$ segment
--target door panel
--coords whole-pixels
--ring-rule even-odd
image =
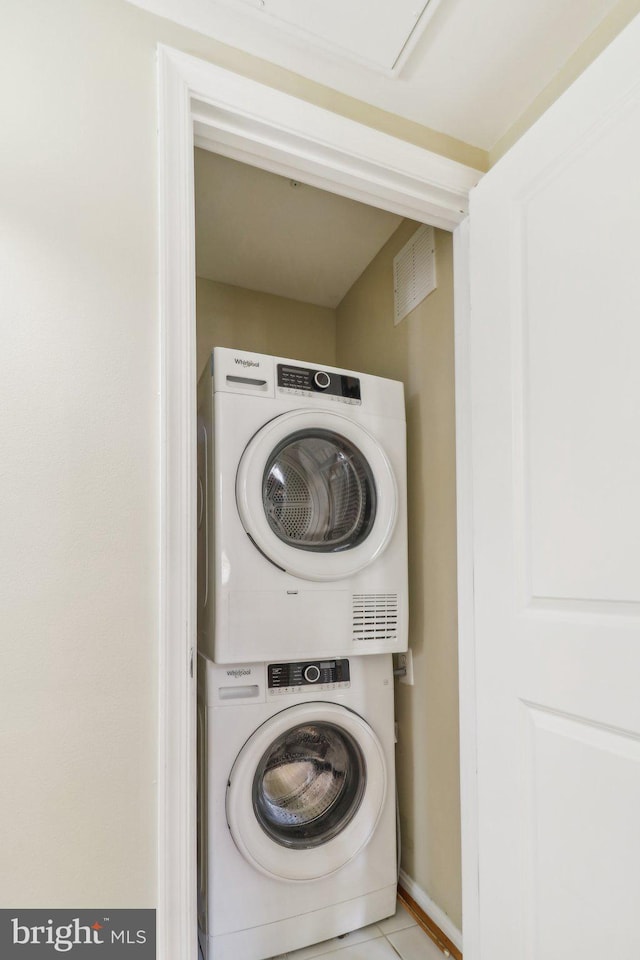
[[[605,951],[629,960],[640,955],[637,904],[640,900],[640,830],[637,813],[640,796],[640,569],[640,375],[640,182],[637,171],[640,154],[640,20],[636,20],[473,192],[471,207],[471,358],[473,429],[474,588],[477,676],[480,943],[465,943],[465,955],[490,960],[600,959]]]
[[[525,923],[532,955],[547,960],[565,960],[569,957],[615,956],[628,958],[638,955],[638,938],[627,922],[637,913],[637,885],[628,881],[637,871],[640,854],[640,830],[628,828],[636,823],[640,800],[640,743],[635,736],[561,714],[529,708],[526,717],[527,763],[530,775],[527,817],[529,842],[525,860],[529,886],[527,893]]]
[[[520,248],[514,251],[521,273],[513,317],[522,323],[524,464],[530,500],[528,513],[532,595],[595,601],[640,600],[640,579],[633,559],[637,545],[638,528],[630,523],[640,486],[640,472],[634,444],[629,441],[638,427],[637,356],[629,347],[636,342],[637,316],[631,305],[640,302],[640,286],[633,198],[638,199],[638,148],[634,144],[640,125],[640,103],[635,99],[608,122],[599,125],[567,162],[554,166],[519,205]],[[603,171],[608,178],[594,197],[593,185],[603,180]]]

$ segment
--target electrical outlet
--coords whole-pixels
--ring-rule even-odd
[[[408,685],[414,685],[413,661],[412,656],[412,652],[410,649],[406,652],[397,654],[397,663],[399,668],[406,668],[406,674],[399,677],[399,682]]]

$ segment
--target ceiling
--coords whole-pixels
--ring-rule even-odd
[[[490,150],[620,0],[375,0],[322,0],[322,4],[310,0],[130,0],[144,8],[343,93],[488,151]]]
[[[399,216],[265,171],[201,149],[195,149],[196,273],[200,277],[333,308],[338,304],[369,263],[402,221]]]

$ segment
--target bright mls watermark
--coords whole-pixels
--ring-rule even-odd
[[[0,959],[5,960],[29,960],[66,955],[76,960],[108,960],[126,957],[132,960],[156,960],[156,918],[154,909],[40,910],[1,909],[0,914]]]

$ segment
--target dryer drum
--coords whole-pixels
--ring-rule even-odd
[[[376,512],[376,491],[372,471],[366,459],[356,446],[344,437],[330,430],[314,429],[292,433],[273,450],[264,470],[262,490],[263,507],[271,529],[284,542],[299,549],[329,552],[353,548],[364,541],[372,528]]]
[[[262,829],[277,843],[290,848],[308,849],[326,843],[342,831],[356,814],[362,800],[366,785],[366,767],[362,751],[353,737],[345,730],[331,723],[320,722],[295,726],[277,738],[262,756],[253,780],[253,808]]]

